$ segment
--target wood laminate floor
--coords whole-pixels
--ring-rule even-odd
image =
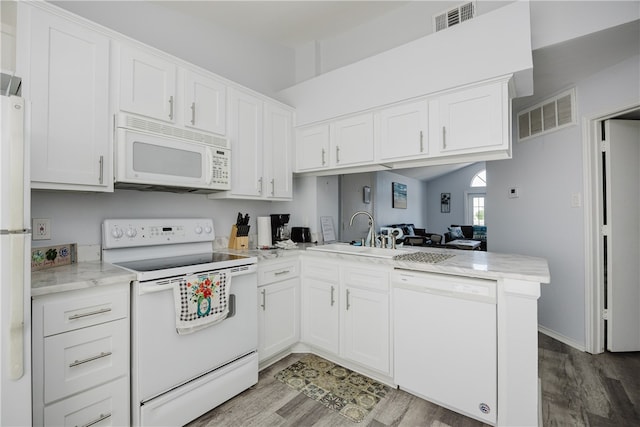
[[[607,353],[593,355],[576,350],[547,336],[539,334],[539,374],[542,384],[543,426],[635,427],[640,426],[640,353]],[[188,427],[239,426],[360,426],[381,427],[385,426],[430,427],[478,427],[486,424],[450,411],[400,390],[392,390],[374,409],[362,423],[356,424],[275,379],[275,374],[303,356],[294,353],[260,372],[258,384],[190,423]]]

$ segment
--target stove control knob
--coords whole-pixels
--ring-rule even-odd
[[[203,230],[201,226],[196,226],[194,231],[195,231],[196,234],[201,234]]]
[[[212,231],[212,227],[208,226],[205,226],[204,230],[206,234],[210,234]]]
[[[123,233],[122,229],[118,228],[119,227],[114,227],[111,232],[112,236],[116,239],[121,239],[119,238],[123,237]]]
[[[137,230],[134,228],[129,228],[126,233],[127,236],[131,238],[134,238],[137,234]]]

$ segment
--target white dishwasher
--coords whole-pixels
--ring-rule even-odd
[[[402,389],[435,403],[489,424],[496,425],[497,411],[497,342],[496,319],[496,281],[401,270],[395,270],[392,275],[394,318],[394,381]]]

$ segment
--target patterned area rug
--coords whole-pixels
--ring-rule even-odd
[[[328,408],[333,410],[352,421],[357,423],[362,421],[382,398],[384,398],[390,389],[385,385],[314,355],[307,355],[297,362],[284,369],[275,375],[276,379],[288,385],[294,389],[319,402]]]

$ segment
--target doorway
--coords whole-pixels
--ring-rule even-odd
[[[587,229],[585,236],[586,276],[586,350],[594,354],[606,351],[640,351],[640,242],[640,227],[637,222],[640,215],[640,136],[640,106],[635,106],[603,116],[584,120],[583,127],[585,138],[585,225]]]
[[[359,215],[354,219],[352,227],[348,224],[352,215],[358,211],[367,211],[375,217],[374,204],[375,206],[375,173],[357,173],[353,174],[341,175],[340,180],[340,213],[339,240],[343,242],[359,241],[367,236],[369,229],[369,223],[367,217],[363,215]]]

